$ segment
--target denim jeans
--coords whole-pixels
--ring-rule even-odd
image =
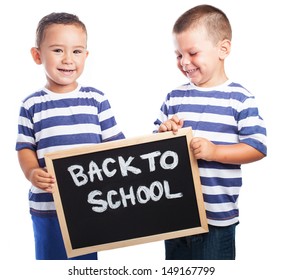
[[[229,226],[223,227],[218,227],[209,225],[209,232],[207,233],[190,236],[167,240],[165,242],[165,246],[166,260],[235,260],[235,229],[238,223]]]

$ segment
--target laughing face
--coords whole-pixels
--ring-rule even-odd
[[[77,80],[83,71],[86,58],[88,54],[87,48],[87,36],[81,27],[74,25],[52,24],[46,29],[43,40],[39,48],[32,48],[31,52],[34,59],[37,64],[43,64],[47,79],[46,87],[51,91],[59,93],[69,92],[73,90],[77,87]]]
[[[190,28],[178,34],[174,34],[175,44],[175,51],[177,59],[177,65],[181,72],[189,78],[192,83],[199,87],[212,87],[224,83],[227,79],[224,69],[224,59],[229,53],[229,49],[225,48],[230,46],[230,42],[225,40],[215,43],[209,38],[206,29],[202,26],[195,26],[197,27]]]

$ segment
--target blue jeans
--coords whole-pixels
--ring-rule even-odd
[[[37,260],[66,260],[68,259],[66,252],[64,245],[62,236],[59,224],[57,217],[38,217],[32,215],[33,226],[35,243],[35,251]],[[97,260],[97,252],[88,254],[72,258],[69,258],[71,260]]]
[[[209,232],[207,233],[173,239],[167,240],[165,242],[165,246],[166,260],[235,260],[235,229],[238,223],[229,226],[223,227],[218,227],[209,225]]]

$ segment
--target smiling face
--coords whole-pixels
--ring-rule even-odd
[[[175,44],[175,51],[177,59],[177,65],[181,72],[189,78],[191,82],[200,87],[211,87],[219,85],[225,82],[227,79],[224,68],[224,59],[229,54],[230,48],[230,41],[226,39],[215,44],[209,37],[205,28],[202,24],[197,26],[186,30],[178,34],[174,34]]]
[[[34,61],[38,64],[43,64],[45,70],[47,81],[46,87],[53,92],[62,93],[73,91],[77,86],[77,80],[83,71],[86,59],[88,55],[87,46],[87,36],[84,30],[80,27],[76,25],[52,24],[46,28],[43,40],[39,48],[32,48],[31,51]]]

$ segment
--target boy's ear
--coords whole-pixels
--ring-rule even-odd
[[[43,63],[41,61],[39,49],[35,47],[32,47],[30,51],[34,61],[35,61],[35,63],[39,65]]]
[[[231,48],[231,41],[227,39],[226,39],[222,41],[221,40],[219,47],[219,55],[220,59],[224,59],[230,54]]]

